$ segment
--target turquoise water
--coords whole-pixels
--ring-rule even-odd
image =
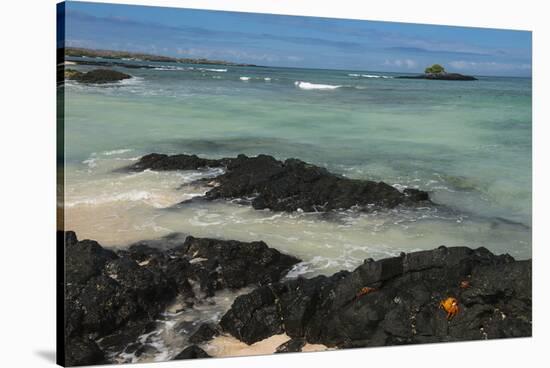
[[[301,257],[305,261],[294,271],[307,274],[329,273],[339,269],[356,267],[366,256],[377,258],[405,251],[448,245],[484,246],[498,253],[507,252],[518,258],[529,258],[531,254],[531,79],[482,77],[473,82],[457,82],[396,79],[394,74],[381,72],[172,64],[156,64],[159,70],[116,68],[135,77],[129,80],[103,86],[86,86],[68,82],[65,88],[66,174],[67,225],[87,237],[94,238],[109,246],[122,246],[132,241],[179,231],[195,235],[251,240],[263,239],[270,245]],[[182,200],[201,194],[207,189],[188,184],[195,178],[218,173],[193,172],[125,174],[113,173],[111,169],[127,165],[141,155],[149,152],[190,153],[211,157],[266,153],[281,159],[294,157],[322,166],[348,177],[384,181],[399,188],[414,187],[429,191],[433,200],[442,206],[413,210],[394,210],[369,214],[347,212],[331,216],[315,214],[274,214],[227,202],[173,207]],[[81,71],[97,67],[75,66]]]

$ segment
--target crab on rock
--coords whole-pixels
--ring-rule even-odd
[[[458,303],[457,299],[456,299],[452,297],[449,297],[442,301],[441,301],[439,306],[447,312],[447,320],[451,320],[453,318],[458,314],[459,310]]]

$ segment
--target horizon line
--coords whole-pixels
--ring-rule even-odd
[[[124,52],[128,53],[139,54],[156,57],[165,57],[175,59],[181,59],[200,60],[202,59],[210,61],[217,61],[235,64],[226,66],[237,66],[242,67],[244,66],[253,67],[281,68],[296,69],[328,70],[341,71],[365,71],[383,73],[388,73],[419,74],[425,74],[421,71],[415,72],[404,72],[384,70],[354,69],[325,68],[319,67],[303,67],[287,66],[263,65],[245,62],[237,62],[226,60],[221,60],[211,59],[204,57],[180,57],[158,54],[154,54],[146,52],[136,51],[95,48],[63,45],[65,46],[59,47],[57,49],[68,48],[94,51],[117,52]],[[516,75],[491,75],[471,74],[471,76],[484,77],[516,78],[532,79],[532,72],[528,76]],[[163,62],[161,61],[149,61],[152,62]],[[225,65],[223,64],[213,64],[216,65]]]

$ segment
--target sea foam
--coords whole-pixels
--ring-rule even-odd
[[[311,83],[309,82],[299,81],[295,81],[294,84],[298,87],[302,89],[309,90],[333,90],[341,87],[343,86],[338,85],[318,84]]]
[[[205,68],[196,68],[201,71],[219,72],[227,72],[227,69],[221,69]]]
[[[351,73],[347,75],[351,77],[374,78],[377,78],[390,79],[394,77],[383,75],[364,74]]]
[[[114,150],[102,152],[103,155],[108,156],[117,155],[133,151],[133,149],[116,149],[118,150]]]

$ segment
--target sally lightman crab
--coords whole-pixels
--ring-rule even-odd
[[[442,301],[441,301],[439,306],[447,312],[447,320],[451,320],[453,318],[458,314],[459,310],[458,303],[457,299],[456,299],[452,297],[449,297]]]

